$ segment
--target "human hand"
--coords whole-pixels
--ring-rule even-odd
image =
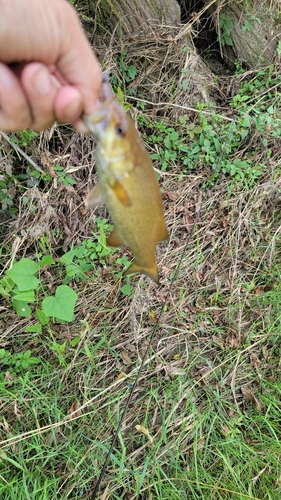
[[[78,17],[73,7],[65,0],[0,0],[0,130],[12,131],[28,128],[38,131],[50,127],[56,120],[64,123],[71,122],[80,132],[89,131],[80,117],[83,112],[90,114],[95,109],[102,78],[100,66],[80,25]]]

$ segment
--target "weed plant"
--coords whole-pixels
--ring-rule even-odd
[[[140,124],[148,129],[145,135],[147,142],[157,148],[157,152],[151,154],[151,158],[158,163],[159,168],[164,171],[175,166],[182,166],[179,179],[190,170],[209,169],[208,185],[212,184],[223,174],[232,180],[232,184],[247,189],[254,186],[258,179],[265,173],[268,162],[273,154],[276,140],[281,135],[280,98],[281,75],[275,73],[273,64],[267,71],[259,71],[250,81],[246,79],[241,82],[239,92],[232,99],[229,104],[232,110],[231,120],[226,120],[222,115],[218,115],[216,111],[204,113],[204,105],[198,105],[199,112],[192,123],[187,115],[180,118],[179,123],[175,128],[165,122],[157,121],[152,123],[141,114],[139,118]],[[238,74],[242,71],[238,67]],[[210,109],[210,103],[206,108]]]

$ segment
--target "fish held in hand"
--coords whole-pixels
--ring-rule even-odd
[[[148,276],[158,283],[158,272],[155,257],[155,252],[157,243],[168,238],[168,234],[163,214],[162,200],[159,187],[150,157],[130,117],[115,99],[108,81],[104,80],[102,89],[101,104],[100,108],[91,115],[84,115],[84,120],[89,129],[97,138],[96,161],[99,183],[90,192],[85,202],[86,208],[93,208],[104,201],[114,222],[114,228],[107,241],[110,246],[129,246],[134,256],[134,261],[124,274],[142,273]]]

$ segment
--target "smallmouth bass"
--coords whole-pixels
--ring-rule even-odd
[[[93,208],[104,201],[114,223],[114,228],[106,242],[111,246],[129,246],[134,256],[134,261],[124,274],[142,273],[148,276],[158,283],[158,272],[155,257],[155,252],[157,243],[168,238],[168,234],[164,217],[160,190],[150,157],[137,131],[131,118],[116,100],[107,79],[104,78],[102,87],[101,106],[91,115],[84,115],[83,118],[87,126],[97,139],[96,154],[96,165],[99,179],[99,183],[92,188],[85,202],[86,208]]]

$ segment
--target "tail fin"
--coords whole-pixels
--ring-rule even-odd
[[[158,284],[159,280],[157,267],[156,263],[152,266],[148,268],[139,265],[134,262],[133,262],[129,268],[125,271],[124,276],[126,276],[130,274],[139,273],[145,274],[147,276],[151,278],[154,282]]]

